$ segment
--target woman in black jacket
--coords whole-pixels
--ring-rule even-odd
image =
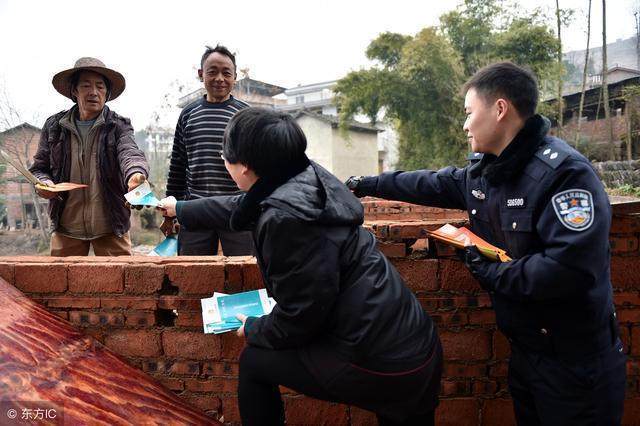
[[[381,424],[433,424],[442,367],[442,349],[433,323],[395,269],[377,248],[374,236],[363,228],[363,208],[358,199],[333,175],[306,157],[306,139],[301,129],[289,115],[259,108],[247,108],[233,117],[225,132],[223,155],[227,169],[244,194],[177,202],[171,196],[161,202],[167,215],[176,214],[180,223],[192,229],[209,228],[252,231],[257,258],[268,292],[278,303],[270,314],[259,318],[242,318],[244,325],[238,332],[248,343],[240,358],[239,404],[243,425],[283,424],[284,414],[279,389],[282,385],[315,398],[354,405],[375,412]]]

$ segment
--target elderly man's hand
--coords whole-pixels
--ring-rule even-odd
[[[146,181],[146,177],[141,173],[134,173],[129,179],[127,183],[129,192],[140,185]]]
[[[36,187],[36,193],[41,197],[47,199],[49,199],[57,197],[59,195],[55,192],[49,191]],[[55,184],[50,180],[43,180],[42,183],[48,186],[52,186]]]
[[[158,209],[162,210],[162,215],[168,218],[172,218],[177,216],[176,209],[177,200],[174,196],[170,196],[163,199],[159,201]]]

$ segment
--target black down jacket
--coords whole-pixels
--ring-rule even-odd
[[[361,203],[337,178],[314,162],[305,170],[279,187],[260,203],[261,213],[252,228],[257,258],[268,292],[278,302],[271,314],[254,320],[247,327],[247,340],[250,345],[273,349],[298,348],[305,353],[319,347],[341,355],[345,361],[363,365],[378,365],[396,361],[425,359],[437,335],[432,322],[397,271],[377,248],[374,236],[362,227],[363,211]],[[231,214],[244,195],[219,196],[178,203],[178,220],[191,230],[209,228],[228,229]],[[301,358],[309,362],[318,355],[316,351]]]

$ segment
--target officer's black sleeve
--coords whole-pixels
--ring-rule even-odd
[[[231,214],[245,194],[240,195],[226,196],[217,196],[185,201],[179,201],[180,205],[176,212],[178,221],[182,225],[191,230],[215,229],[222,230],[231,230],[230,225]]]
[[[378,176],[363,178],[358,187],[359,194],[371,196],[423,205],[445,208],[466,209],[465,189],[466,181],[466,168],[461,169],[453,167],[447,167],[438,171],[421,170],[407,172],[399,171],[382,173]]]
[[[271,296],[276,300],[277,304],[269,315],[254,319],[246,331],[247,341],[250,345],[274,349],[290,348],[304,345],[320,333],[339,292],[339,247],[327,237],[322,227],[304,222],[288,215],[279,214],[267,220],[257,237],[262,249],[262,255],[266,278],[270,284]]]
[[[574,161],[557,173],[551,188],[550,195],[536,225],[536,231],[543,242],[543,251],[505,263],[488,263],[483,274],[482,281],[488,289],[517,300],[549,300],[563,298],[569,295],[588,291],[602,278],[609,262],[609,243],[608,239],[611,221],[611,211],[609,201],[602,185],[594,171],[587,163]],[[591,208],[592,222],[583,228],[569,226],[563,223],[562,214],[556,212],[554,206],[556,195],[568,190],[585,191],[591,195],[593,200]]]

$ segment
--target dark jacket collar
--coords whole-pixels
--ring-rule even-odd
[[[237,231],[250,229],[253,224],[257,221],[261,211],[260,203],[275,191],[279,187],[295,176],[304,171],[310,165],[309,160],[305,154],[302,158],[290,165],[286,169],[278,170],[278,173],[272,176],[263,176],[258,179],[244,196],[231,215],[230,224],[231,229]]]
[[[496,185],[502,182],[510,180],[520,173],[543,142],[550,126],[549,120],[541,115],[536,114],[525,121],[524,126],[499,156],[489,154],[485,154],[480,162],[477,163],[469,169],[471,177],[476,178],[481,175],[492,185]]]

